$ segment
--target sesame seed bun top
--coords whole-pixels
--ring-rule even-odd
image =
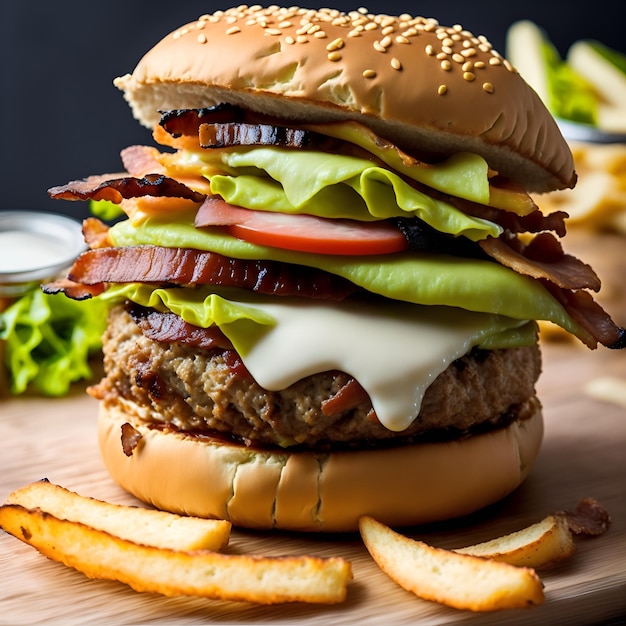
[[[523,184],[529,191],[546,191],[574,186],[576,178],[571,153],[554,120],[536,94],[483,36],[475,36],[458,25],[443,28],[436,20],[419,17],[374,15],[361,11],[346,13],[328,9],[239,7],[205,16],[170,33],[143,57],[133,72],[115,80],[139,121],[150,128],[160,120],[159,111],[210,106],[219,102],[228,102],[287,119],[314,123],[354,118],[410,152],[446,155],[460,150],[481,154],[493,169]]]

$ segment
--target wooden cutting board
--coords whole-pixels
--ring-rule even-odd
[[[595,624],[606,619],[626,618],[626,407],[590,396],[585,385],[604,377],[614,377],[626,384],[626,353],[599,349],[591,352],[577,343],[544,341],[544,371],[538,388],[544,407],[546,430],[544,445],[530,477],[516,492],[502,502],[468,518],[422,529],[403,529],[406,533],[443,547],[458,547],[510,532],[537,521],[550,512],[573,508],[580,498],[590,496],[599,500],[610,512],[613,522],[608,532],[598,538],[577,540],[577,553],[568,561],[539,573],[545,585],[546,603],[537,608],[485,614],[458,611],[423,601],[396,586],[372,562],[357,535],[316,536],[234,530],[228,551],[261,554],[293,554],[340,555],[352,561],[354,574],[345,603],[334,606],[289,605],[273,607],[136,593],[121,583],[90,580],[78,572],[44,558],[32,548],[6,534],[0,533],[0,624],[15,626],[22,624],[221,624],[270,622],[274,624],[387,624],[402,623],[443,624]],[[78,385],[66,399],[26,397],[0,400],[0,501],[13,489],[44,477],[80,493],[118,503],[138,504],[111,482],[101,463],[95,439],[96,405]],[[619,288],[624,275],[624,240],[609,237],[601,240],[583,238],[581,245],[598,258],[592,261],[612,276],[604,300],[621,324],[626,323],[625,289]]]

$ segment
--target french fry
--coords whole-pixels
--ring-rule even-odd
[[[371,517],[363,515],[359,524],[361,535],[369,552],[382,571],[403,588],[424,599],[441,603],[454,608],[476,611],[491,611],[504,609],[523,608],[541,604],[544,599],[542,583],[533,569],[513,566],[509,564],[434,547],[423,542],[409,538],[392,530]]]
[[[0,508],[0,526],[7,532],[34,547],[45,556],[74,568],[89,577],[123,582],[138,592],[153,592],[168,596],[198,596],[207,598],[269,604],[293,602],[336,603],[345,600],[347,583],[352,576],[350,563],[340,558],[323,558],[304,556],[282,557],[265,557],[205,551],[187,552],[137,544],[78,522],[60,519],[39,509],[28,509],[16,504],[6,504]]]
[[[568,558],[574,553],[575,547],[574,540],[566,519],[562,516],[549,515],[539,522],[516,532],[482,543],[454,550],[455,552],[494,560],[518,566],[537,568]]]
[[[210,520],[192,517],[181,516],[170,513],[138,507],[118,505],[83,496],[52,483],[44,479],[16,490],[7,497],[7,503],[20,505],[28,510],[38,508],[60,519],[77,522],[134,542],[157,547],[191,551],[200,549],[221,550],[228,544],[232,524],[225,520]]]
[[[626,379],[615,377],[601,377],[590,380],[583,388],[586,394],[595,399],[607,402],[626,408]]]
[[[541,210],[547,213],[559,210],[565,211],[568,215],[568,225],[595,231],[610,230],[620,233],[626,233],[626,223],[624,219],[626,204],[626,145],[617,143],[610,144],[570,142],[579,181],[574,189],[555,191],[541,197]]]

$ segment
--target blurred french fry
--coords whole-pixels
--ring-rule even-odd
[[[454,608],[476,611],[491,611],[504,609],[523,608],[541,604],[544,600],[542,583],[532,568],[518,567],[504,563],[434,547],[420,541],[409,538],[392,530],[371,517],[365,516],[360,519],[360,531],[364,542],[373,559],[386,574],[400,586],[421,598],[441,603]]]
[[[576,188],[546,194],[537,200],[543,212],[548,213],[558,210],[563,210],[569,214],[568,224],[574,227],[580,227],[595,231],[608,230],[626,233],[626,223],[623,218],[626,213],[626,144],[598,144],[571,142],[571,147],[578,176]]]
[[[244,555],[233,555],[210,551],[185,552],[137,544],[78,522],[60,519],[39,509],[28,509],[16,504],[6,504],[0,508],[0,526],[7,532],[34,547],[45,556],[74,568],[91,578],[121,581],[139,592],[153,592],[168,596],[198,596],[207,598],[269,604],[292,602],[335,603],[345,600],[347,583],[351,577],[351,563],[339,558],[321,558],[304,556],[282,557],[267,557]]]
[[[595,399],[607,402],[626,408],[626,379],[614,377],[601,377],[590,380],[585,386],[584,390],[586,394]]]
[[[7,497],[7,503],[20,505],[28,510],[37,508],[58,518],[81,523],[133,542],[157,547],[188,551],[201,549],[220,550],[228,544],[232,524],[225,520],[210,520],[192,517],[188,517],[146,508],[118,505],[83,496],[52,483],[44,479],[16,490]]]
[[[537,568],[568,558],[574,553],[575,544],[566,519],[561,516],[549,515],[539,522],[516,532],[482,543],[454,550],[458,553],[471,555],[507,563],[518,566]]]

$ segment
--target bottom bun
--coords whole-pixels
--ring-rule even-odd
[[[423,443],[390,448],[322,453],[260,450],[215,439],[202,438],[150,428],[135,416],[141,409],[128,402],[120,405],[102,402],[98,422],[99,443],[104,462],[113,479],[123,488],[141,500],[158,508],[181,514],[230,520],[235,526],[263,529],[274,528],[301,531],[356,531],[360,515],[368,514],[389,525],[402,526],[422,524],[463,516],[498,501],[514,490],[525,479],[538,453],[543,435],[543,421],[539,402],[534,398],[529,401],[534,408],[531,417],[494,431],[449,442]],[[121,425],[129,423],[141,436],[131,455],[126,455],[122,446]]]

